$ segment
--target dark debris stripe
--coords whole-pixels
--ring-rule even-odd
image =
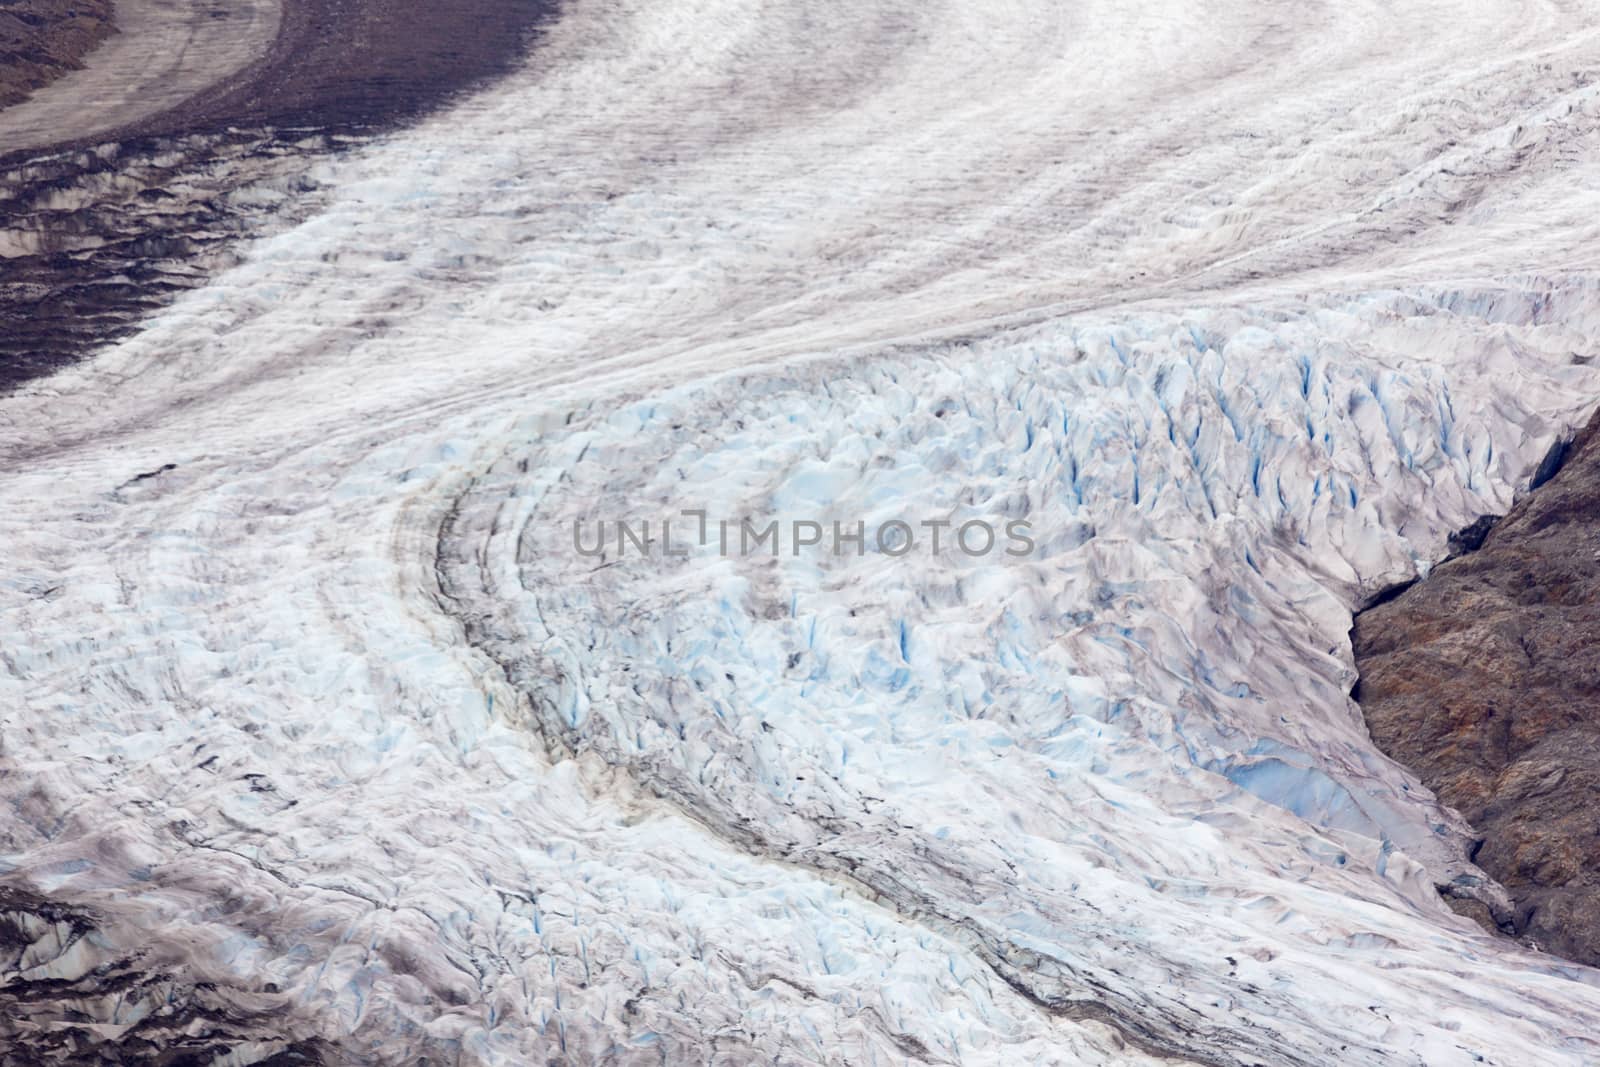
[[[230,206],[229,193],[268,178],[292,185],[306,173],[309,159],[405,124],[509,73],[526,57],[543,25],[558,11],[554,0],[287,0],[280,32],[265,57],[181,106],[83,143],[65,139],[47,151],[31,149],[0,157],[0,333],[0,395],[58,369],[135,330],[141,319],[230,263],[238,240],[296,220],[296,207],[310,208],[310,199],[264,215],[247,215]],[[91,190],[86,202],[66,212],[52,194],[71,189]]]

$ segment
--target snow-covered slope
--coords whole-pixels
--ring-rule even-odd
[[[1597,975],[1490,938],[1442,904],[1434,885],[1494,896],[1464,859],[1464,826],[1369,744],[1349,691],[1351,606],[1441,555],[1448,532],[1508,502],[1551,445],[1593,406],[1600,297],[1595,13],[1562,6],[977,5],[577,1],[523,73],[429,124],[318,168],[316,213],[92,362],[0,402],[3,796],[15,815],[0,835],[14,929],[5,1033],[118,1041],[161,1018],[176,986],[228,1025],[236,1063],[302,1045],[330,1061],[721,1063],[1573,1063],[1600,1058]],[[592,558],[573,549],[574,520],[663,519],[685,508],[733,519],[1029,521],[1036,549],[1024,558],[944,552]],[[72,980],[72,997],[18,994],[46,977]],[[104,982],[103,966],[164,977],[143,986]]]

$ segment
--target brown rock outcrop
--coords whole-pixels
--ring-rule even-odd
[[[1507,930],[1572,960],[1600,966],[1600,420],[1598,414],[1567,451],[1566,463],[1487,532],[1475,529],[1456,546],[1467,549],[1482,535],[1481,547],[1439,565],[1428,578],[1357,616],[1352,637],[1361,680],[1355,693],[1376,744],[1387,754],[1412,768],[1442,801],[1456,808],[1482,835],[1473,860],[1510,892],[1516,911],[1500,918]]]

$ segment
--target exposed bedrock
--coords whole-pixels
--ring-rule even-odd
[[[1516,904],[1512,915],[1495,917],[1504,928],[1553,953],[1600,966],[1600,643],[1600,419],[1597,415],[1567,451],[1567,463],[1486,532],[1474,530],[1457,545],[1469,551],[1438,566],[1427,579],[1357,616],[1352,638],[1361,679],[1356,693],[1374,739],[1387,754],[1411,767],[1442,800],[1459,810],[1481,835],[1474,862],[1504,885]]]
[[[0,0],[0,108],[12,105],[70,70],[81,69],[84,57],[115,31],[111,0]]]
[[[143,315],[232,262],[230,248],[239,237],[291,225],[313,207],[315,159],[421,115],[520,63],[530,36],[552,5],[542,0],[454,0],[433,4],[333,3],[317,0],[286,6],[280,32],[267,58],[180,106],[84,144],[0,155],[0,392],[49,372],[126,333]]]

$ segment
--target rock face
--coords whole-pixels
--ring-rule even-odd
[[[114,31],[111,0],[0,0],[0,109],[25,99],[32,91],[81,66],[82,59]]]
[[[1356,693],[1374,740],[1387,754],[1411,767],[1442,800],[1458,809],[1483,836],[1474,861],[1507,888],[1515,903],[1514,914],[1495,917],[1502,928],[1579,962],[1600,965],[1600,643],[1600,419],[1598,415],[1571,446],[1565,465],[1488,532],[1463,539],[1463,548],[1482,535],[1481,548],[1443,563],[1425,580],[1358,616],[1352,638],[1361,679]]]

